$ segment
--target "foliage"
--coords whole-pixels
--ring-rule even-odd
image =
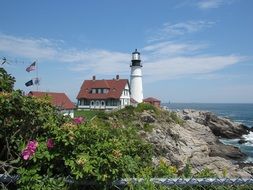
[[[57,126],[65,122],[65,120],[62,115],[58,114],[55,108],[46,100],[23,96],[19,91],[15,91],[8,93],[4,92],[0,93],[0,147],[0,160],[1,162],[0,173],[10,174],[13,175],[17,173],[22,173],[20,183],[25,185],[26,178],[30,184],[32,180],[36,183],[30,187],[36,189],[37,185],[43,182],[53,184],[52,180],[45,181],[45,178],[54,176],[49,166],[56,167],[49,162],[37,162],[37,157],[47,160],[52,157],[46,147],[47,138],[50,137],[50,132],[44,127],[52,124]],[[34,146],[31,150],[31,145],[27,145],[28,142],[34,140],[35,138],[38,143],[38,150]]]
[[[158,166],[155,167],[153,171],[152,176],[155,177],[160,178],[158,177],[168,178],[172,178],[177,176],[177,171],[176,167],[168,165],[163,159],[161,159]]]
[[[186,164],[186,165],[183,170],[183,176],[186,178],[190,178],[192,175],[192,170],[191,172],[192,168],[192,167],[190,163],[189,162],[188,160]]]
[[[11,92],[13,89],[15,81],[15,78],[13,77],[9,74],[8,74],[4,68],[0,68],[0,92]]]
[[[204,169],[199,172],[200,173],[195,174],[195,177],[199,178],[212,177],[218,177],[217,174],[216,174],[211,170],[207,168],[204,168]]]
[[[49,122],[57,124],[63,121],[63,118],[59,115],[57,113],[54,107],[52,107],[50,103],[41,99],[35,99],[31,97],[24,97],[18,90],[13,92],[9,93],[4,92],[0,93],[0,143],[1,149],[0,156],[0,160],[8,161],[9,160],[13,162],[13,160],[19,159],[19,154],[20,150],[24,147],[24,143],[31,139],[36,139],[39,135],[46,137],[48,133],[41,127]],[[3,172],[2,169],[0,172]],[[3,168],[4,170],[7,168]]]
[[[167,113],[166,121],[170,123],[175,123],[181,125],[185,124],[184,123],[184,121],[178,116],[176,112],[172,111],[168,112]]]
[[[90,120],[97,115],[99,111],[95,110],[75,110],[74,112],[74,116],[77,117],[81,116],[85,118],[89,121]]]
[[[144,131],[148,132],[152,132],[152,131],[154,127],[155,126],[148,123],[144,123],[143,130],[144,128]]]
[[[74,120],[61,116],[48,100],[44,98],[40,99],[24,96],[18,91],[14,91],[9,93],[4,92],[0,93],[0,165],[0,173],[12,174],[19,174],[21,178],[18,182],[17,186],[23,189],[64,189],[69,188],[70,184],[66,184],[66,178],[70,177],[78,182],[85,180],[91,181],[99,185],[99,187],[105,187],[113,180],[130,176],[135,177],[139,172],[143,168],[151,165],[151,158],[153,154],[151,145],[140,139],[135,128],[131,127],[125,128],[116,128],[105,122],[106,113],[98,113],[96,117],[91,121],[84,120],[79,117]]]
[[[158,109],[154,106],[148,103],[139,103],[135,110],[138,112],[142,112],[146,110],[151,110],[155,112],[156,114],[158,111]]]

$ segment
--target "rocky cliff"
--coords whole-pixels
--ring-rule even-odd
[[[247,170],[239,167],[238,161],[242,161],[247,157],[238,148],[231,146],[222,144],[219,140],[219,137],[230,138],[236,138],[241,137],[241,135],[249,133],[249,129],[245,126],[217,116],[209,112],[190,110],[186,110],[175,113],[166,111],[162,111],[158,114],[152,110],[146,110],[136,117],[135,124],[142,128],[139,132],[141,136],[154,145],[156,155],[153,160],[156,164],[160,158],[162,158],[172,165],[176,166],[179,170],[183,171],[187,163],[192,166],[193,173],[200,171],[206,168],[210,169],[216,173],[221,177],[226,174],[226,177],[251,177],[252,166],[247,166]]]

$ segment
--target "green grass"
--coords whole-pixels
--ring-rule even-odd
[[[75,110],[74,115],[76,117],[80,117],[80,116],[84,117],[87,121],[91,120],[94,116],[98,115],[101,111],[93,110]]]

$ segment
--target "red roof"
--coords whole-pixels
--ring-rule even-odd
[[[152,97],[149,97],[145,99],[144,98],[143,102],[161,102],[161,101],[157,99]]]
[[[51,101],[52,105],[65,109],[74,109],[75,107],[75,106],[70,100],[65,93],[48,92],[42,92],[34,91],[30,91],[28,94],[28,96],[41,97],[47,96],[51,97]]]
[[[129,84],[127,79],[114,79],[110,80],[85,80],[82,85],[77,97],[77,99],[83,99],[81,98],[88,99],[119,99],[122,93],[122,92],[127,84],[128,84],[129,87]],[[92,89],[108,89],[108,93],[91,93]]]
[[[134,104],[138,104],[138,103],[135,99],[131,98],[130,97],[130,102]]]

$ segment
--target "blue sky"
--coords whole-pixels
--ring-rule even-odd
[[[253,103],[253,0],[247,0],[130,0],[125,1],[113,0],[77,0],[73,1],[61,0],[27,1],[2,0],[0,15],[0,58],[6,57],[10,64],[3,65],[17,80],[15,88],[29,92],[37,87],[27,87],[23,84],[36,76],[36,71],[28,73],[24,69],[36,60],[38,64],[38,73],[41,83],[38,90],[54,92],[65,92],[74,102],[82,83],[86,79],[91,79],[94,74],[99,79],[110,79],[119,74],[121,78],[129,78],[130,72],[131,53],[137,48],[141,53],[143,68],[143,79],[144,97],[152,96],[160,99],[164,102],[194,102],[227,103]]]

